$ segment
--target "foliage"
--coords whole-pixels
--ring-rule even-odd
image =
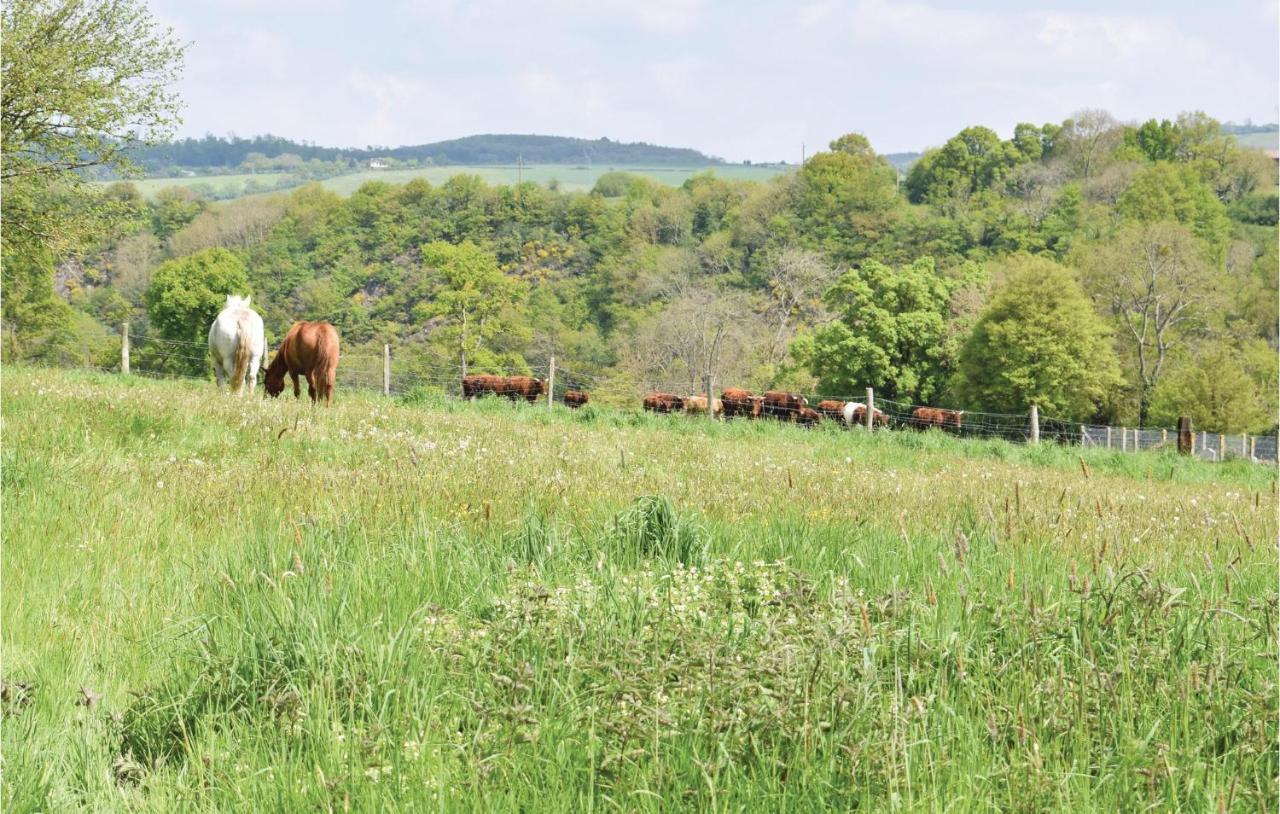
[[[1242,349],[1220,339],[1197,346],[1193,358],[1178,358],[1153,394],[1152,415],[1157,423],[1175,424],[1181,416],[1190,416],[1197,430],[1225,433],[1263,433],[1276,432],[1277,396],[1276,353],[1262,340],[1253,340]]]
[[[477,371],[487,367],[501,370],[512,358],[501,355],[496,340],[519,325],[520,316],[517,310],[524,286],[500,272],[494,255],[467,241],[457,245],[436,241],[422,247],[422,260],[427,288],[426,296],[411,309],[411,316],[421,323],[440,317],[441,322],[431,329],[431,341],[459,360],[463,376],[473,365]]]
[[[156,268],[145,296],[148,317],[153,330],[170,343],[181,343],[158,351],[166,356],[171,369],[193,374],[203,373],[206,368],[202,344],[214,319],[226,304],[226,297],[232,294],[249,295],[248,275],[242,262],[228,250],[212,247],[180,259],[167,261]]]
[[[869,384],[889,399],[931,403],[942,395],[955,358],[944,340],[946,320],[951,295],[961,284],[938,271],[932,258],[925,258],[896,269],[872,260],[843,274],[823,298],[837,320],[801,339],[793,352],[814,374],[823,393],[840,394],[856,393]]]
[[[1025,413],[1032,404],[1038,405],[1042,414],[1080,422],[1094,416],[1111,389],[1122,380],[1109,331],[1069,271],[1050,260],[1021,255],[1004,262],[1008,279],[994,295],[974,326],[959,355],[957,398],[971,409],[1014,414]]]

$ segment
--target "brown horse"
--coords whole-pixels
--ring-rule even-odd
[[[292,325],[275,356],[265,371],[265,388],[268,395],[276,397],[283,391],[285,373],[292,378],[295,397],[300,397],[299,373],[307,379],[309,396],[314,404],[321,398],[327,406],[331,403],[332,395],[339,356],[339,341],[336,329],[328,322],[310,322],[300,321]]]

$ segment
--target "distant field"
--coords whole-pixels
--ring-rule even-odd
[[[490,400],[468,405],[420,391],[395,400],[340,388],[334,407],[215,394],[213,385],[5,366],[0,641],[3,682],[3,811],[1187,811],[1277,811],[1275,486],[1272,471],[1244,462],[1215,465],[1180,457],[963,441],[933,433],[862,433],[760,422],[715,423],[589,407],[575,413]]]
[[[677,187],[694,174],[709,170],[723,177],[744,180],[768,180],[786,169],[775,166],[758,166],[728,165],[708,167],[669,168],[551,165],[529,165],[520,170],[514,165],[492,166],[455,166],[433,167],[404,170],[374,170],[336,177],[322,182],[324,186],[343,195],[348,195],[364,183],[374,180],[400,184],[416,178],[423,178],[434,184],[442,184],[453,176],[461,174],[475,174],[491,185],[516,183],[521,179],[541,184],[557,180],[561,190],[572,191],[590,190],[600,176],[607,172],[618,170],[634,173]]]
[[[144,197],[151,198],[161,189],[174,186],[191,187],[210,187],[218,198],[238,197],[274,189],[283,180],[293,181],[292,175],[284,173],[274,174],[235,174],[170,178],[156,178],[134,179],[130,181]],[[260,188],[254,189],[255,184]]]
[[[376,180],[400,185],[416,178],[423,178],[436,186],[459,174],[479,175],[489,185],[514,184],[520,179],[546,185],[554,179],[564,191],[583,191],[591,189],[602,174],[618,169],[640,175],[677,187],[694,174],[706,171],[731,179],[764,181],[786,171],[788,167],[772,166],[726,165],[684,168],[660,167],[542,165],[525,165],[522,170],[513,165],[475,166],[456,165],[402,170],[371,170],[339,176],[322,181],[322,185],[346,197],[367,182]],[[291,178],[288,174],[230,174],[224,175],[171,178],[148,178],[132,182],[145,197],[151,198],[162,188],[173,186],[193,187],[202,185],[212,188],[220,199],[272,190],[281,179]],[[259,184],[262,189],[252,189],[251,183]]]
[[[1253,133],[1235,136],[1237,140],[1241,145],[1263,149],[1280,149],[1280,131],[1269,131],[1271,132]]]

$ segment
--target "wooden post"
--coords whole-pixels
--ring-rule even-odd
[[[1194,432],[1192,426],[1192,422],[1190,417],[1183,416],[1178,418],[1178,437],[1177,441],[1179,454],[1189,455],[1194,453]]]
[[[706,395],[707,405],[707,414],[711,420],[715,420],[714,399],[712,389],[712,377],[709,371],[704,377],[704,390]]]
[[[130,345],[129,326],[128,322],[123,322],[122,327],[121,360],[121,372],[124,374],[130,374]]]
[[[1241,434],[1241,458],[1248,458],[1248,438],[1247,434]]]
[[[1031,407],[1030,419],[1031,425],[1031,444],[1039,444],[1040,429],[1039,420],[1038,405],[1033,404]]]
[[[1133,451],[1135,452],[1139,451],[1140,437],[1141,428],[1135,428],[1133,431]]]
[[[866,409],[864,418],[865,422],[865,426],[868,431],[874,431],[874,391],[872,387],[866,387]]]
[[[383,371],[383,392],[384,396],[390,396],[390,391],[391,365],[389,344],[384,344]]]
[[[1249,436],[1249,450],[1248,455],[1251,460],[1256,460],[1256,436]]]
[[[1126,453],[1127,449],[1127,441],[1128,439],[1127,428],[1122,426],[1121,429],[1121,451]]]
[[[548,410],[553,409],[554,399],[553,401],[555,374],[555,357],[551,356],[549,360],[549,373],[547,383],[547,404]]]
[[[1087,429],[1085,425],[1080,425],[1080,447],[1086,447],[1088,440]]]
[[[1220,433],[1218,437],[1219,439],[1219,453],[1218,460],[1225,460],[1226,446],[1226,437],[1225,433]]]
[[[1201,447],[1202,451],[1208,451],[1208,435],[1207,431],[1201,431]]]
[[[1106,445],[1108,449],[1111,449],[1113,445],[1112,437],[1113,433],[1112,428],[1109,424],[1106,429]]]
[[[1167,446],[1168,440],[1168,432],[1166,428],[1161,428],[1161,447]]]

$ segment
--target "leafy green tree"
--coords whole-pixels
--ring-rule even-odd
[[[899,200],[896,190],[896,170],[884,159],[876,155],[867,143],[864,150],[855,150],[855,144],[865,144],[865,139],[855,134],[836,140],[843,149],[816,154],[805,163],[800,173],[801,184],[795,206],[801,229],[810,242],[838,260],[853,261],[870,255],[875,242],[886,236],[892,225]]]
[[[96,166],[128,171],[127,151],[140,142],[169,136],[177,120],[178,98],[166,88],[177,76],[184,50],[169,30],[158,27],[141,0],[12,0],[0,12],[4,46],[1,58],[4,92],[0,99],[0,216],[5,224],[0,234],[0,286],[24,289],[27,303],[47,303],[51,295],[29,289],[48,277],[28,272],[100,238],[127,204],[90,186],[85,170]],[[36,328],[44,319],[15,324],[9,333]],[[45,316],[56,321],[60,309],[40,307]]]
[[[6,256],[4,263],[3,296],[0,300],[0,312],[4,319],[3,352],[6,360],[28,357],[51,333],[70,324],[72,309],[53,291],[54,265],[48,250],[29,251],[17,252]]]
[[[524,286],[501,272],[494,254],[468,241],[457,245],[437,240],[422,247],[422,263],[431,280],[432,296],[417,306],[414,314],[420,321],[441,320],[431,331],[432,342],[450,351],[450,355],[458,359],[463,376],[467,374],[472,365],[500,365],[505,362],[494,350],[495,341],[505,332],[521,324],[518,307],[523,300]]]
[[[225,305],[226,297],[231,294],[249,294],[247,273],[243,264],[237,256],[222,248],[211,248],[191,255],[162,263],[153,273],[145,298],[151,329],[170,342],[197,343],[191,346],[175,345],[173,349],[154,349],[161,356],[157,360],[172,370],[197,375],[206,371],[207,365],[201,345],[205,342],[212,321]]]
[[[1117,201],[1116,211],[1123,218],[1141,223],[1155,223],[1163,221],[1174,221],[1189,226],[1197,237],[1216,250],[1220,250],[1228,236],[1230,223],[1223,205],[1210,187],[1201,180],[1193,168],[1165,162],[1159,162],[1140,171]]]
[[[1274,349],[1261,340],[1255,340],[1242,348],[1221,340],[1212,340],[1196,348],[1187,358],[1179,359],[1160,383],[1153,396],[1152,417],[1157,424],[1173,425],[1180,416],[1190,416],[1197,430],[1230,433],[1257,433],[1274,431],[1276,424],[1276,358]]]
[[[794,359],[807,365],[824,393],[853,394],[870,385],[887,398],[924,403],[937,399],[944,390],[952,362],[945,339],[950,297],[960,283],[941,274],[927,256],[897,270],[873,260],[844,273],[824,297],[827,307],[837,315],[836,321],[796,340],[791,348]]]
[[[947,141],[943,147],[929,152],[913,165],[906,178],[905,187],[910,200],[916,203],[929,203],[942,206],[949,200],[962,200],[993,187],[1020,161],[1023,154],[1017,146],[1003,143],[996,133],[985,127],[968,127]]]
[[[1151,162],[1176,160],[1178,156],[1179,136],[1177,125],[1170,121],[1150,119],[1136,128],[1127,128],[1124,133],[1124,144]]]
[[[1094,414],[1109,392],[1121,382],[1118,362],[1110,342],[1110,332],[1070,272],[1051,260],[1021,254],[1006,262],[1010,277],[994,294],[960,351],[956,394],[962,403],[990,412],[1021,413],[1038,404],[1043,414],[1071,420],[1082,420]]]

